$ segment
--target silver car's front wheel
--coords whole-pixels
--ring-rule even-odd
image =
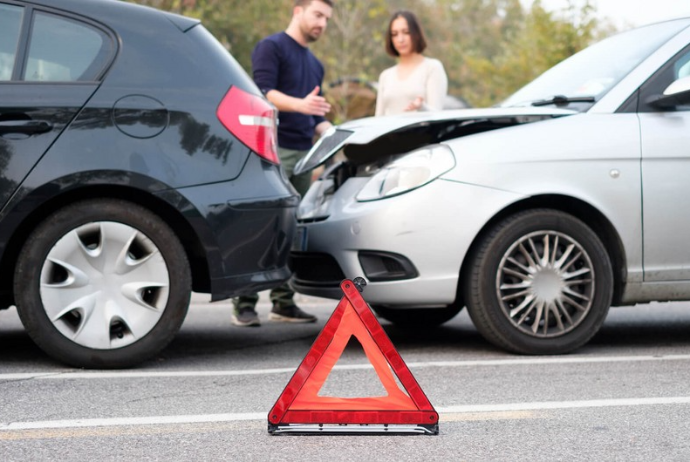
[[[191,274],[184,249],[170,227],[150,211],[135,204],[113,199],[96,199],[73,204],[58,211],[44,220],[29,237],[20,254],[15,275],[15,296],[20,317],[32,339],[49,354],[60,360],[75,366],[104,368],[129,367],[154,355],[168,343],[179,329],[186,314],[191,292]]]
[[[585,344],[598,331],[606,316],[612,299],[613,281],[610,259],[599,237],[579,219],[560,211],[545,209],[536,209],[515,214],[502,220],[482,237],[469,260],[469,269],[465,273],[464,290],[468,311],[476,327],[487,340],[509,351],[528,354],[555,354],[569,352]]]
[[[528,335],[540,338],[556,337],[576,329],[587,317],[592,307],[595,290],[596,271],[587,252],[580,243],[564,233],[543,230],[527,234],[519,239],[505,252],[496,272],[496,297],[500,302],[503,313],[516,328]]]

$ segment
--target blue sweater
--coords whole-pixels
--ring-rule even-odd
[[[264,94],[272,90],[277,90],[292,97],[303,98],[317,86],[321,86],[324,74],[324,69],[322,65],[309,49],[299,44],[285,32],[281,32],[263,39],[257,44],[252,53],[253,79]],[[281,112],[279,113],[278,138],[278,145],[283,148],[299,150],[307,150],[311,148],[315,130],[315,126],[324,121],[325,117],[305,115],[295,112]]]

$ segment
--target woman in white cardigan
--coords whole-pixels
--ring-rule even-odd
[[[422,54],[426,47],[426,40],[418,20],[412,12],[406,11],[397,11],[391,18],[386,36],[386,50],[390,55],[398,58],[398,64],[383,71],[379,78],[375,116],[399,114],[407,111],[433,110],[441,110],[447,93],[448,81],[443,65],[439,60],[426,57]]]

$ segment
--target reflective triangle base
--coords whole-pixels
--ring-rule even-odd
[[[427,425],[403,424],[292,424],[276,425],[268,424],[268,432],[271,434],[291,434],[295,435],[326,434],[402,434],[438,435],[439,431],[438,424]]]

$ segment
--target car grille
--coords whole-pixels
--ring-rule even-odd
[[[337,129],[334,134],[328,137],[324,138],[319,148],[319,152],[329,152],[335,149],[338,149],[342,144],[353,132],[347,130]]]
[[[291,264],[293,272],[293,278],[295,282],[302,285],[321,286],[338,286],[345,279],[345,275],[336,260],[331,255],[318,253],[309,253],[293,252],[291,255]]]
[[[313,151],[308,154],[304,161],[304,165],[299,165],[300,172],[304,172],[314,168],[324,161],[330,154],[332,152],[340,149],[347,139],[354,132],[340,129],[336,129],[333,133],[320,139],[315,146]]]

